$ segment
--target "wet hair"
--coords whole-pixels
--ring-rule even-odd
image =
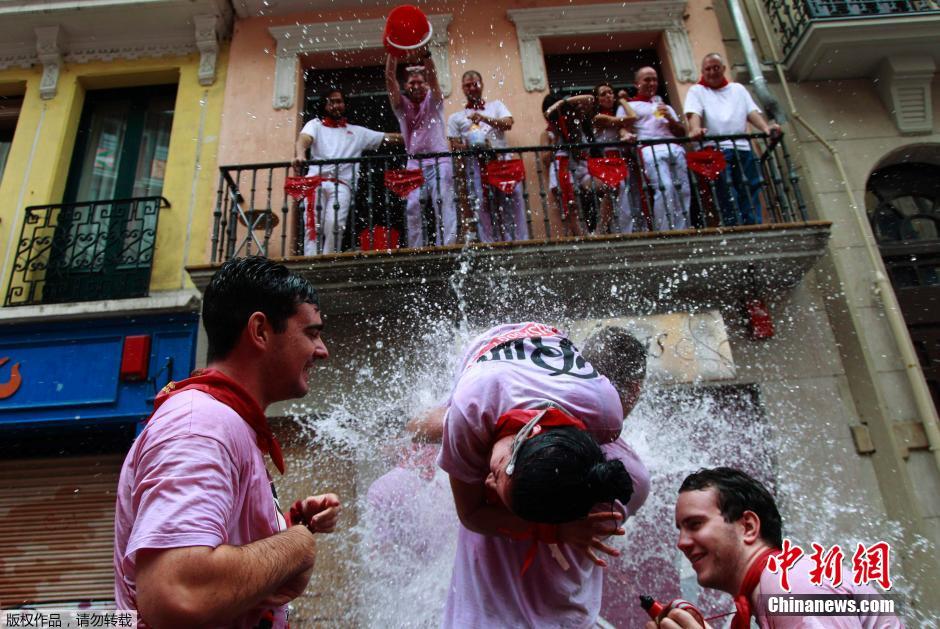
[[[610,83],[606,82],[602,82],[593,87],[593,95],[595,99],[595,109],[599,108],[599,93],[601,88],[606,87],[610,88],[614,94],[615,100],[617,91]]]
[[[774,498],[763,484],[742,471],[727,467],[718,467],[710,469],[701,469],[685,478],[680,487],[679,493],[714,488],[718,496],[718,506],[724,520],[730,523],[739,520],[747,510],[756,514],[760,522],[760,537],[774,548],[780,548],[782,544],[782,521]]]
[[[326,107],[329,101],[329,97],[335,93],[339,93],[345,102],[346,98],[345,92],[340,88],[333,86],[331,86],[320,92],[320,109],[322,114],[326,115]]]
[[[419,76],[426,81],[427,79],[427,71],[425,66],[410,66],[406,68],[405,82],[407,82],[411,77],[416,75]]]
[[[208,361],[223,359],[236,347],[240,336],[253,312],[262,312],[270,322],[275,332],[283,332],[286,328],[287,320],[296,313],[298,307],[302,302],[319,306],[317,290],[304,278],[289,271],[285,266],[258,256],[231,259],[226,261],[212,277],[204,293],[202,316],[208,339]]]
[[[461,82],[465,81],[469,77],[475,77],[478,81],[483,82],[482,75],[478,71],[474,70],[468,70],[462,74]]]
[[[645,380],[647,369],[647,348],[631,333],[622,327],[612,326],[603,328],[589,337],[581,346],[581,355],[600,373],[605,376],[618,388],[626,384]]]
[[[632,479],[620,460],[606,460],[599,446],[588,433],[574,427],[566,426],[546,430],[523,443],[520,449],[510,488],[511,509],[516,515],[531,522],[554,523],[568,522],[585,517],[595,504],[619,500],[624,504],[629,502],[634,490]]]

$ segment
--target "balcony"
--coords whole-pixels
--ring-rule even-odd
[[[333,240],[342,244],[338,252],[303,256],[304,219],[301,204],[285,192],[285,185],[301,198],[289,163],[222,166],[212,234],[211,264],[188,268],[198,288],[204,288],[218,264],[234,256],[259,254],[283,259],[288,266],[309,277],[328,299],[330,313],[384,312],[418,304],[472,308],[487,300],[489,313],[499,301],[510,311],[517,291],[541,291],[549,303],[553,294],[569,295],[585,305],[604,295],[658,308],[694,295],[715,300],[734,293],[784,289],[795,284],[827,247],[829,223],[808,221],[798,176],[783,141],[775,142],[762,135],[715,137],[751,144],[760,175],[750,192],[761,200],[762,224],[742,224],[743,211],[734,195],[722,195],[721,177],[730,182],[731,164],[710,173],[699,165],[688,171],[671,160],[685,149],[696,158],[718,155],[684,139],[643,141],[637,145],[576,145],[459,152],[411,156],[411,166],[454,160],[456,176],[453,195],[460,226],[455,243],[435,244],[445,230],[434,204],[423,205],[420,237],[410,232],[403,201],[386,183],[387,172],[403,169],[407,156],[375,156],[352,160],[309,162],[328,177],[350,163],[360,170],[351,188],[348,227],[333,219]],[[582,179],[584,162],[568,161],[572,181],[581,184],[565,197],[550,185],[558,179],[545,168],[560,147],[572,154],[604,148],[622,150],[625,180],[605,186],[599,170]],[[523,167],[502,194],[488,165],[510,160]],[[670,195],[675,208],[682,202],[684,186],[692,223],[679,229],[670,214],[656,211]],[[340,211],[338,203],[318,208],[316,225],[319,242],[324,243],[324,213]],[[671,186],[646,175],[661,162],[672,171]],[[480,163],[490,183],[476,188],[466,168],[475,173]],[[598,227],[599,216],[612,215],[608,230]],[[431,246],[407,247],[417,241]]]
[[[763,0],[779,40],[788,72],[796,81],[872,77],[882,60],[889,57],[911,55],[940,59],[940,4],[934,0]]]
[[[170,205],[164,197],[139,197],[134,198],[27,207],[19,240],[16,245],[13,269],[5,300],[5,306],[17,306],[143,297],[148,295],[159,214],[160,210]]]

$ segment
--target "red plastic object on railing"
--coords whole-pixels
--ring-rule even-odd
[[[382,225],[378,225],[373,227],[371,235],[369,229],[363,229],[360,233],[359,239],[360,245],[360,249],[364,251],[399,249],[399,233],[397,229],[393,228],[388,228]]]

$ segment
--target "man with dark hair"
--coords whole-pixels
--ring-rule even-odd
[[[295,143],[295,157],[292,163],[298,173],[310,150],[310,160],[325,160],[361,157],[363,151],[375,149],[384,144],[400,144],[403,138],[398,134],[386,133],[347,123],[345,96],[341,89],[329,88],[323,92],[321,99],[322,117],[312,119],[305,124]],[[337,252],[340,247],[340,241],[345,230],[354,187],[358,176],[358,163],[336,163],[324,165],[309,165],[307,177],[318,177],[322,179],[316,197],[315,207],[305,207],[305,226],[304,255]]]
[[[607,377],[619,394],[625,419],[637,403],[647,373],[647,350],[644,344],[631,333],[624,328],[616,326],[607,326],[593,334],[581,344],[581,352],[585,359],[593,365],[597,371]]]
[[[391,106],[398,120],[406,149],[409,155],[425,153],[445,153],[450,151],[445,135],[444,106],[443,94],[438,81],[436,68],[430,53],[425,51],[421,66],[409,66],[404,91],[399,85],[397,77],[398,58],[387,54],[386,67],[386,82]],[[424,183],[410,192],[407,197],[406,208],[407,237],[409,247],[422,247],[430,241],[439,245],[454,244],[457,236],[457,222],[453,190],[452,161],[448,158],[410,159],[407,166],[409,170],[420,170]],[[432,218],[428,225],[432,238],[426,239],[422,199],[427,199],[432,209]]]
[[[320,334],[323,328],[315,289],[304,279],[263,257],[230,259],[213,276],[204,294],[203,320],[209,343],[208,367],[179,382],[170,382],[156,398],[154,412],[126,457],[119,480],[115,521],[115,600],[120,609],[137,609],[141,621],[152,627],[225,626],[244,628],[288,626],[286,604],[304,592],[312,572],[316,551],[315,534],[333,531],[341,506],[335,494],[312,495],[294,503],[287,518],[281,514],[263,456],[269,453],[279,472],[284,473],[283,453],[266,420],[264,409],[272,403],[306,395],[310,368],[329,355]]]
[[[844,629],[894,629],[903,626],[894,615],[821,617],[770,614],[767,596],[811,595],[874,596],[878,594],[871,586],[856,586],[847,578],[838,587],[823,579],[822,585],[814,585],[809,577],[814,563],[804,555],[788,569],[790,592],[781,588],[780,575],[768,569],[768,560],[782,548],[782,521],[773,497],[763,484],[741,471],[726,466],[712,469],[703,469],[688,476],[681,485],[676,506],[676,524],[679,531],[678,547],[690,561],[701,586],[717,589],[735,596],[736,613],[731,624],[733,629],[746,629],[754,616],[761,629],[800,629],[821,628]],[[674,609],[658,622],[648,621],[646,629],[699,629],[703,626],[686,610]]]

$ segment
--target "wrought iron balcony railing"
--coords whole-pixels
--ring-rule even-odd
[[[812,21],[821,20],[835,20],[860,19],[928,13],[940,13],[940,4],[935,0],[764,0],[775,31],[779,34],[781,46],[785,55],[794,49]]]
[[[222,167],[211,241],[211,260],[214,264],[232,257],[255,254],[277,257],[358,251],[444,246],[465,241],[500,242],[743,225],[761,223],[792,223],[806,221],[806,208],[796,172],[782,138],[772,140],[763,134],[712,137],[693,142],[686,138],[648,140],[633,144],[614,143],[473,150],[411,156],[391,155],[307,162],[308,176],[298,177],[288,162]],[[717,150],[716,143],[729,146],[735,141],[740,150]]]
[[[5,306],[12,306],[140,297],[148,295],[160,209],[169,208],[169,203],[164,197],[152,196],[114,200],[106,200],[26,207],[20,239],[17,243],[12,275],[6,295]]]

